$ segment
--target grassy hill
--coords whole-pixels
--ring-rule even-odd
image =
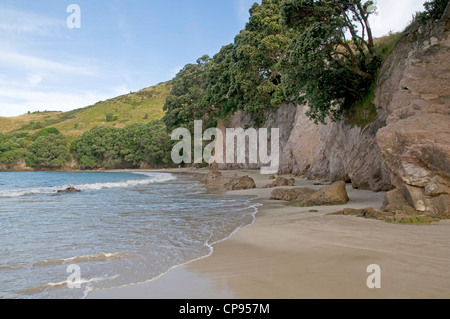
[[[47,127],[55,127],[65,135],[74,138],[81,136],[85,132],[96,126],[112,126],[120,128],[130,124],[148,122],[153,120],[162,118],[164,114],[163,108],[165,101],[171,90],[171,82],[169,81],[139,91],[96,103],[94,105],[67,112],[38,112],[10,118],[0,117],[0,132],[5,133],[16,131],[27,131],[34,132]],[[113,121],[107,121],[108,113],[110,118]]]

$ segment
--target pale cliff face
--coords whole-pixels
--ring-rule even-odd
[[[374,104],[377,108],[377,117],[364,128],[347,125],[343,122],[316,125],[309,120],[305,114],[307,106],[284,105],[275,112],[266,112],[267,121],[261,127],[281,127],[281,148],[280,173],[302,175],[312,179],[322,179],[330,181],[350,180],[355,188],[377,191],[389,191],[396,187],[405,190],[404,185],[418,187],[424,196],[421,200],[426,211],[447,215],[449,208],[439,210],[430,203],[438,201],[440,206],[450,206],[446,201],[450,184],[450,10],[449,6],[442,20],[423,27],[407,30],[392,53],[384,63],[380,71]],[[238,112],[226,123],[230,127],[243,127],[251,125],[251,118]],[[442,190],[438,195],[425,194],[425,187]],[[223,165],[219,168],[238,168],[232,165]],[[412,197],[406,193],[405,197]]]
[[[377,140],[384,162],[390,173],[392,183],[401,191],[415,209],[422,212],[429,212],[435,215],[450,217],[450,52],[450,5],[441,21],[432,23],[409,32],[399,43],[383,67],[375,102],[382,107],[381,115],[386,117],[386,125],[377,132]],[[439,193],[425,190],[440,189]]]

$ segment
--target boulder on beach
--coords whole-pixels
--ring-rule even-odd
[[[295,184],[295,180],[294,178],[288,179],[284,177],[278,177],[271,183],[266,185],[265,188],[271,188],[285,186],[294,186]]]
[[[233,177],[229,182],[224,185],[224,187],[227,191],[234,190],[239,190],[252,189],[256,188],[256,186],[255,182],[251,177],[247,176],[242,176],[244,177]]]
[[[382,211],[394,213],[397,216],[416,216],[420,214],[413,206],[411,206],[400,190],[396,189],[386,193],[383,204]]]
[[[381,212],[371,207],[362,209],[345,208],[344,210],[334,213],[328,214],[331,215],[337,215],[354,216],[371,219],[384,220],[394,220],[394,214],[386,212]]]
[[[348,203],[349,199],[346,189],[346,182],[338,182],[330,186],[324,188],[314,193],[308,198],[304,202],[306,206],[313,206],[334,205],[342,205]]]
[[[276,199],[283,200],[288,199],[289,205],[294,206],[304,207],[334,205],[342,205],[347,203],[349,199],[346,189],[346,182],[338,182],[320,190],[316,190],[308,188],[301,188],[286,190],[274,190],[271,195],[271,199]]]
[[[208,172],[208,173],[200,182],[206,185],[215,182],[222,178],[222,174],[220,171],[213,169]]]
[[[299,200],[299,198],[305,198],[311,196],[314,192],[315,194],[316,190],[309,188],[294,188],[290,189],[282,188],[278,188],[280,189],[275,189],[271,194],[271,200],[279,200],[288,201]]]

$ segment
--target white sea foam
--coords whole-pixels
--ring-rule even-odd
[[[30,288],[17,291],[20,294],[28,295],[32,295],[41,292],[51,290],[56,290],[62,288],[68,287],[69,284],[76,285],[87,285],[87,286],[83,294],[86,296],[88,292],[92,290],[92,286],[90,284],[98,282],[113,280],[119,277],[119,275],[115,275],[113,276],[101,278],[81,279],[77,281],[71,281],[67,280],[59,282],[53,283],[49,283],[42,285]]]
[[[98,183],[75,185],[66,185],[47,187],[41,187],[22,189],[4,190],[0,190],[0,197],[19,197],[28,195],[41,194],[54,194],[58,192],[58,190],[62,190],[66,189],[71,186],[82,191],[93,190],[98,190],[114,188],[120,188],[131,187],[154,184],[155,183],[162,183],[166,182],[177,179],[174,175],[166,173],[155,173],[137,172],[134,174],[138,174],[147,176],[149,178],[141,179],[129,180],[117,182]]]
[[[130,258],[139,257],[140,255],[135,254],[113,253],[99,253],[95,254],[81,256],[77,256],[69,258],[54,259],[48,260],[39,261],[34,263],[33,266],[46,266],[54,264],[77,263],[89,261],[104,261],[113,259]]]
[[[118,182],[100,183],[76,185],[74,187],[81,190],[98,190],[112,188],[117,188],[132,187],[152,184],[155,183],[161,183],[177,179],[171,174],[161,174],[141,173],[141,174],[150,177],[146,179],[130,180]]]

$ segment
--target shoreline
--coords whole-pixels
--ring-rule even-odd
[[[300,208],[285,206],[283,202],[269,200],[272,189],[261,188],[270,182],[267,175],[260,175],[259,171],[239,170],[221,171],[226,178],[236,173],[240,176],[248,175],[255,180],[258,189],[226,192],[227,194],[260,196],[255,202],[263,204],[258,206],[253,223],[239,229],[228,238],[212,245],[212,254],[176,267],[149,282],[102,290],[95,290],[88,295],[88,299],[327,299],[430,299],[450,298],[450,287],[450,221],[443,221],[430,225],[401,225],[349,216],[333,216],[327,215],[346,207],[357,208],[371,207],[378,209],[382,204],[384,193],[354,190],[348,185],[350,201],[347,205]],[[368,289],[367,280],[371,274],[367,272],[367,266],[377,263],[381,269],[381,289]],[[199,181],[208,170],[202,169],[169,169],[165,170],[138,170],[157,172],[184,173]],[[322,188],[309,181],[296,177],[296,187]]]

